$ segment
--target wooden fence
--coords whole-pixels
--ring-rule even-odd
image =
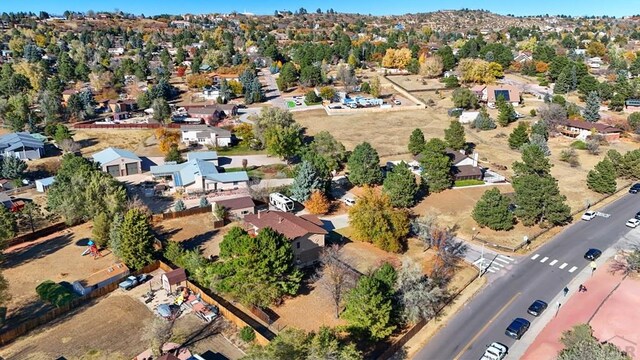
[[[73,129],[98,129],[121,130],[149,129],[155,129],[164,127],[178,129],[184,124],[175,123],[165,124],[167,125],[154,123],[150,124],[106,124],[84,123],[73,124]]]
[[[32,232],[17,236],[7,242],[7,248],[22,243],[34,241],[42,237],[47,236],[59,231],[66,229],[67,225],[63,222],[59,222],[49,226],[39,229],[34,232]]]
[[[3,346],[13,341],[17,338],[40,326],[44,325],[73,310],[89,304],[93,300],[101,297],[110,293],[118,288],[118,282],[114,282],[106,286],[96,289],[84,296],[77,298],[65,305],[51,310],[39,316],[21,322],[15,326],[9,327],[5,329],[0,329],[0,346]],[[156,270],[159,266],[159,262],[154,262],[132,274],[138,274],[147,273]]]
[[[153,214],[152,218],[152,222],[157,223],[155,222],[160,222],[164,220],[168,220],[173,219],[190,216],[198,214],[211,213],[212,211],[211,206],[207,206],[205,207],[196,207],[177,212],[170,212],[158,214]]]
[[[256,334],[256,341],[261,345],[266,345],[276,336],[272,331],[252,318],[227,300],[216,294],[204,289],[202,289],[197,285],[187,280],[187,287],[195,294],[199,294],[202,299],[206,302],[214,305],[218,307],[221,315],[233,323],[240,329],[247,326],[253,328]],[[161,261],[157,261],[159,268],[166,272],[173,270],[175,268]]]

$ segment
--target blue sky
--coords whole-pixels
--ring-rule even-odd
[[[92,10],[97,11],[118,9],[128,13],[151,15],[166,13],[172,14],[193,13],[227,13],[233,11],[261,14],[272,14],[277,9],[294,10],[304,6],[310,13],[319,7],[325,10],[331,8],[340,12],[345,12],[380,15],[425,12],[443,9],[457,9],[464,8],[488,10],[502,14],[529,15],[547,14],[586,15],[597,15],[622,16],[640,13],[640,9],[630,5],[638,0],[582,0],[577,5],[575,0],[515,0],[507,1],[485,0],[422,0],[388,1],[337,1],[333,0],[317,1],[297,1],[293,2],[266,0],[238,0],[234,1],[200,0],[173,1],[161,0],[112,0],[99,2],[76,0],[0,0],[0,11],[32,11],[36,13],[42,10],[60,15],[65,10],[83,11]]]

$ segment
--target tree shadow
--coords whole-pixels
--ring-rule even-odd
[[[94,138],[87,138],[89,139],[85,139],[78,141],[78,145],[79,144],[81,148],[84,148],[92,146],[97,144],[98,143],[98,139]]]
[[[189,337],[183,342],[179,348],[184,348],[193,346],[197,343],[221,332],[222,328],[222,322],[215,320],[211,323],[207,323],[189,335]]]
[[[0,329],[1,333],[18,326],[28,319],[37,317],[53,309],[54,307],[37,298],[31,298],[28,302],[20,304],[20,308],[14,309],[8,315],[3,325]]]
[[[171,228],[167,229],[162,225],[158,225],[153,228],[153,230],[156,236],[163,239],[163,240],[168,241],[176,234],[183,230],[182,228]]]
[[[153,166],[154,166],[158,165],[147,157],[140,157],[141,161],[141,167],[143,172],[148,171],[150,171],[150,167]]]
[[[31,245],[9,253],[5,254],[5,258],[1,266],[6,269],[25,264],[31,261],[39,259],[52,254],[63,248],[71,243],[72,238],[72,234],[63,234],[49,240]]]
[[[231,164],[232,159],[228,157],[222,156],[220,157],[218,157],[218,166],[222,166],[226,165]]]
[[[208,350],[204,353],[200,354],[200,356],[206,360],[227,360],[229,359],[225,356],[219,353],[215,353],[210,350]]]
[[[185,240],[181,242],[184,249],[189,250],[194,249],[198,249],[204,244],[209,241],[213,239],[213,237],[217,234],[219,230],[211,230],[206,232]]]
[[[54,144],[47,143],[44,148],[44,152],[47,158],[48,157],[55,157],[60,156],[62,155],[62,151],[58,148],[53,145]]]

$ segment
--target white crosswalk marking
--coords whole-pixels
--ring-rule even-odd
[[[532,258],[531,256],[531,260],[536,260],[540,255],[539,254],[535,254]]]
[[[545,257],[539,261],[542,263],[546,262],[549,258],[550,257]]]
[[[548,264],[551,266],[555,265],[558,261],[559,260],[554,260]]]
[[[493,267],[494,266],[504,267],[504,265],[496,262],[492,263]]]
[[[572,273],[578,268],[575,266],[573,267],[568,271],[571,273]]]
[[[497,255],[499,256],[495,259],[497,260],[506,263],[510,263],[514,261],[516,261],[512,258],[507,256],[501,255]]]
[[[486,269],[486,271],[493,273],[495,273],[495,270],[494,270],[490,268]]]
[[[492,267],[489,268],[492,269],[495,271],[500,271],[500,268],[497,268],[492,266]]]
[[[558,268],[563,269],[569,264],[565,263],[564,263]]]

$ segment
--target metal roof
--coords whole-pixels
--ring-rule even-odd
[[[11,133],[0,137],[0,149],[4,150],[9,151],[23,147],[36,148],[44,148],[44,143],[40,140],[37,139],[28,132],[18,132],[16,133]]]
[[[186,186],[195,182],[195,177],[200,176],[207,179],[223,183],[228,183],[245,181],[249,181],[248,174],[244,171],[225,173],[219,173],[215,164],[198,158],[195,158],[181,164],[174,164],[155,166],[150,166],[151,173],[155,176],[172,176],[176,186]]]
[[[216,151],[203,151],[201,152],[191,152],[187,153],[187,160],[189,161],[197,159],[202,160],[209,161],[218,159],[218,155]]]
[[[98,163],[105,164],[111,162],[120,158],[130,159],[136,161],[142,161],[137,155],[132,152],[122,149],[110,147],[99,152],[92,155],[93,160]]]

